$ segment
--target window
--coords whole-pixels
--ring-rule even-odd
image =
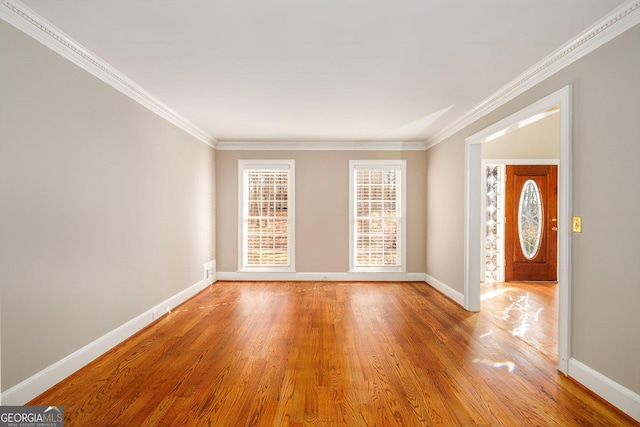
[[[239,271],[294,271],[294,168],[294,160],[239,160],[239,244]]]
[[[405,202],[406,160],[389,160],[387,161],[350,161],[350,271],[406,271],[405,260]]]

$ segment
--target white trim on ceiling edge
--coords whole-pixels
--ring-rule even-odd
[[[573,63],[634,26],[640,23],[640,0],[629,0],[605,16],[595,24],[568,42],[540,61],[454,121],[442,131],[426,141],[426,149],[433,147],[466,127],[491,112]]]
[[[23,405],[67,377],[88,364],[95,359],[152,323],[171,310],[208,287],[215,281],[215,277],[210,280],[202,280],[181,291],[113,330],[93,341],[83,347],[23,381],[1,393],[2,405]]]
[[[103,81],[148,109],[154,113],[188,133],[202,142],[214,148],[217,141],[191,122],[163,103],[119,71],[84,47],[22,3],[16,0],[0,0],[0,18],[15,27],[81,68]]]
[[[279,150],[284,151],[426,151],[426,143],[422,141],[334,141],[327,142],[315,141],[239,141],[218,141],[216,147],[218,150],[255,151],[275,151]]]
[[[530,68],[466,113],[455,120],[441,132],[424,142],[321,142],[317,141],[303,142],[233,141],[218,141],[160,101],[113,67],[83,47],[18,0],[0,0],[0,18],[12,25],[85,70],[211,147],[223,150],[341,150],[419,151],[429,149],[572,63],[581,58],[640,22],[640,0],[628,0],[585,31]]]

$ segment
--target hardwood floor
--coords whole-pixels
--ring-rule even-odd
[[[509,332],[515,338],[519,340],[525,345],[529,345],[546,356],[557,366],[558,316],[558,287],[557,282],[494,282],[481,284],[481,309],[497,327]]]
[[[513,328],[497,317],[500,297],[504,299],[503,312],[511,302],[508,291],[484,299],[482,313],[468,313],[424,283],[242,282],[218,282],[158,321],[29,403],[33,405],[64,405],[66,426],[308,426],[430,426],[521,426],[532,425],[555,426],[588,425],[621,426],[638,424],[571,380],[556,372],[556,361],[513,335]]]

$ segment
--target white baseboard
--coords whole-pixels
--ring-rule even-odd
[[[210,279],[200,281],[148,310],[126,323],[2,393],[1,400],[3,405],[23,405],[104,353],[153,322],[158,312],[164,313],[169,309],[173,308],[200,292],[216,280],[256,280],[317,281],[424,281],[460,305],[463,305],[463,295],[429,275],[422,273],[249,273],[227,272],[215,273],[215,263],[214,272]],[[568,375],[636,420],[640,421],[640,395],[630,390],[575,359],[570,358]]]
[[[78,350],[2,393],[1,398],[3,405],[23,405],[89,363],[115,346],[150,324],[159,317],[159,314],[163,314],[200,292],[213,282],[209,280],[202,280],[153,307],[131,320]]]
[[[451,299],[458,304],[464,307],[464,295],[448,286],[442,282],[427,274],[425,274],[425,281],[431,286]]]
[[[569,363],[568,375],[625,413],[633,418],[640,423],[640,395],[628,389],[586,365],[571,357]]]
[[[388,272],[327,272],[322,273],[318,272],[218,272],[216,276],[217,280],[238,281],[391,281],[395,282],[400,281],[425,281],[425,277],[424,273]]]

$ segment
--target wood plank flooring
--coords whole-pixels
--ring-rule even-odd
[[[495,282],[491,283],[483,283],[481,287],[481,309],[497,327],[509,332],[515,338],[545,355],[557,366],[558,316],[558,287],[557,282]]]
[[[217,282],[166,316],[30,402],[34,405],[64,405],[66,426],[477,426],[573,426],[622,426],[638,424],[573,381],[556,372],[556,360],[513,334],[514,329],[496,314],[512,303],[513,292],[499,292],[483,301],[483,312],[470,314],[424,283],[240,282]]]

